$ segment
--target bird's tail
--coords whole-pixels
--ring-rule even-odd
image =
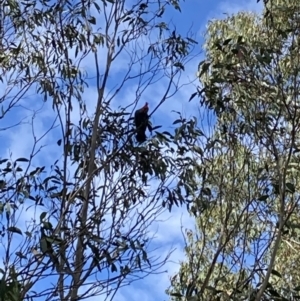
[[[147,137],[146,136],[145,132],[143,131],[138,131],[136,135],[136,138],[137,142],[141,143],[145,142]]]

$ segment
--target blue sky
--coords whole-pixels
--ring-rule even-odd
[[[160,252],[175,247],[175,251],[173,252],[167,265],[163,268],[166,272],[159,275],[152,275],[138,282],[131,286],[122,288],[117,294],[115,299],[116,301],[139,300],[147,301],[168,300],[168,296],[164,293],[170,283],[169,278],[177,272],[179,268],[179,262],[185,260],[183,249],[184,243],[181,231],[185,229],[194,229],[193,219],[188,216],[184,208],[181,209],[175,208],[170,215],[167,211],[165,215],[167,220],[162,224],[157,226],[157,238],[156,243],[160,248]],[[186,78],[193,79],[197,71],[197,65],[204,58],[202,54],[198,54],[204,41],[203,36],[208,21],[214,19],[224,18],[226,14],[236,13],[242,10],[244,11],[261,12],[263,5],[255,0],[243,0],[227,1],[213,0],[207,1],[187,0],[181,3],[181,13],[176,13],[170,16],[170,20],[176,25],[176,29],[183,35],[189,30],[196,35],[195,37],[199,44],[194,51],[196,56],[186,67],[186,73],[182,80],[185,82]],[[193,85],[188,85],[179,92],[172,100],[172,105],[168,102],[162,105],[155,116],[155,120],[165,120],[165,127],[172,122],[174,115],[169,114],[171,106],[175,106],[174,110],[178,110],[188,117],[200,114],[196,113],[199,109],[196,98],[189,103],[187,101],[194,90]],[[196,80],[195,85],[198,84]]]
[[[172,122],[176,117],[171,111],[175,110],[180,112],[187,117],[198,114],[199,107],[196,98],[188,104],[188,100],[198,82],[191,83],[195,78],[198,64],[203,58],[201,52],[202,38],[207,22],[212,19],[222,18],[225,13],[233,13],[243,10],[257,12],[261,10],[261,3],[257,4],[255,0],[220,1],[216,0],[205,1],[187,0],[181,3],[181,13],[177,12],[168,15],[167,17],[176,27],[183,36],[189,30],[193,33],[195,38],[199,43],[194,50],[195,57],[185,66],[186,70],[179,81],[183,86],[177,94],[162,105],[155,113],[152,119],[153,124],[163,125],[163,130],[171,130]],[[155,254],[167,254],[171,249],[175,249],[171,256],[169,262],[161,269],[165,273],[152,275],[129,286],[120,289],[115,297],[115,301],[147,301],[168,300],[164,292],[169,287],[169,279],[178,270],[180,261],[184,260],[182,229],[193,228],[193,221],[186,212],[184,208],[174,208],[171,213],[167,212],[163,213],[158,221],[151,226],[151,231],[155,236],[152,247]],[[8,126],[21,120],[28,120],[27,124],[1,132],[2,142],[0,149],[1,157],[7,157],[11,152],[15,159],[19,157],[26,157],[32,152],[33,138],[32,131],[36,137],[43,137],[37,146],[47,145],[37,157],[34,164],[39,165],[45,164],[45,160],[52,163],[57,157],[57,144],[59,129],[48,131],[55,120],[55,116],[51,108],[51,102],[44,103],[37,98],[33,90],[26,94],[23,104],[10,113],[9,117],[2,120],[1,127]],[[150,87],[141,100],[141,104],[148,100],[151,109],[164,91],[164,82],[162,81]],[[133,84],[126,86],[122,93],[116,96],[116,105],[130,102],[135,96],[135,88]],[[124,70],[126,62],[126,58],[122,57],[119,66],[112,70],[111,85],[118,81],[119,76]],[[90,110],[94,110],[92,101],[96,94],[95,86],[91,84],[84,95]],[[33,218],[34,210],[23,210],[20,215],[20,222]],[[87,70],[93,72],[88,56],[83,64]],[[29,123],[32,119],[33,111],[38,111],[35,115],[32,127]],[[92,301],[105,299],[102,296],[88,299]],[[73,115],[75,119],[79,118],[75,107]],[[49,279],[41,285],[50,282]]]

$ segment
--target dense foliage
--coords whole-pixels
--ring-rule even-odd
[[[192,98],[200,96],[200,102],[209,110],[215,113],[214,133],[206,140],[202,139],[202,153],[197,160],[200,170],[193,175],[198,179],[199,189],[194,192],[195,203],[191,211],[195,216],[196,224],[195,229],[187,230],[186,260],[182,263],[180,271],[172,280],[172,285],[168,292],[175,300],[181,300],[182,296],[190,300],[299,300],[299,249],[300,243],[299,220],[300,209],[299,154],[300,105],[299,100],[300,66],[299,4],[297,0],[264,1],[265,7],[262,15],[243,12],[209,23],[205,39],[206,58],[199,64],[199,78],[202,84]]]
[[[193,137],[184,136],[190,126],[188,121],[178,122],[176,134],[162,131],[158,132],[159,125],[153,125],[154,132],[145,144],[137,144],[134,138],[133,112],[144,104],[150,90],[163,82],[163,90],[156,94],[155,102],[150,102],[150,116],[179,90],[178,80],[195,42],[191,37],[183,37],[167,24],[166,12],[180,10],[178,1],[72,1],[27,1],[7,0],[0,3],[0,30],[1,130],[4,136],[0,164],[1,258],[1,269],[0,300],[80,300],[101,294],[110,300],[120,287],[158,270],[165,262],[165,258],[156,258],[149,254],[151,250],[149,227],[162,211],[185,202],[184,196],[189,182],[188,177],[193,161],[181,150],[185,143],[193,144]],[[11,147],[11,142],[15,142],[14,152],[8,154],[5,148]]]

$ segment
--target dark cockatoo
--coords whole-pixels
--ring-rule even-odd
[[[136,133],[136,138],[139,143],[142,143],[146,141],[146,129],[148,128],[149,131],[152,131],[152,128],[149,122],[148,109],[149,111],[148,103],[147,103],[140,109],[136,110],[134,119],[136,128],[137,135]]]

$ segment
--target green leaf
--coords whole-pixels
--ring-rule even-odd
[[[273,183],[274,194],[277,195],[279,195],[279,185],[277,183]]]
[[[268,291],[272,296],[276,297],[276,299],[281,297],[279,293],[273,289],[268,289]],[[281,298],[280,300],[282,300]]]
[[[263,195],[259,197],[258,200],[261,201],[266,201],[268,199],[269,195]]]
[[[88,22],[95,25],[96,23],[96,18],[94,17],[90,17],[88,20]]]
[[[183,121],[180,119],[178,119],[174,121],[173,124],[173,125],[176,124],[181,123]]]
[[[233,38],[228,38],[230,39],[226,39],[223,43],[224,46],[229,44],[232,39]]]
[[[200,77],[205,73],[207,72],[211,64],[209,63],[203,63],[202,66],[199,76]]]
[[[29,159],[25,158],[19,158],[14,161],[16,162],[29,162]]]
[[[196,92],[192,94],[189,99],[189,103],[198,93],[199,92]]]
[[[290,193],[295,193],[295,188],[294,184],[290,183],[286,183],[286,187],[287,191],[292,192]]]
[[[27,231],[23,233],[25,233],[30,239],[32,237],[32,233]]]
[[[48,250],[48,244],[45,238],[43,238],[45,237],[41,238],[40,243],[40,248],[43,253],[46,253]]]
[[[13,226],[11,227],[10,227],[7,229],[8,231],[22,235],[22,231],[18,228]]]
[[[41,224],[43,220],[46,216],[47,214],[47,212],[42,212],[40,215],[40,220]]]
[[[14,253],[17,254],[15,255],[21,258],[24,259],[28,258],[24,255],[22,254],[24,253],[19,252]]]
[[[183,295],[179,293],[170,293],[170,296],[179,297],[179,298],[183,297]]]
[[[212,195],[211,192],[210,188],[206,187],[202,189],[202,193],[207,196],[211,196]]]
[[[273,269],[272,269],[271,273],[276,276],[280,278],[282,278],[282,275],[277,271]]]
[[[192,147],[192,148],[194,151],[202,156],[204,155],[204,153],[202,149],[200,149],[202,148],[196,145],[195,145],[193,146]]]
[[[111,272],[117,272],[117,268],[115,264],[113,263],[111,263]]]
[[[53,228],[52,224],[49,222],[43,222],[43,224],[44,228],[48,230],[52,230]]]

